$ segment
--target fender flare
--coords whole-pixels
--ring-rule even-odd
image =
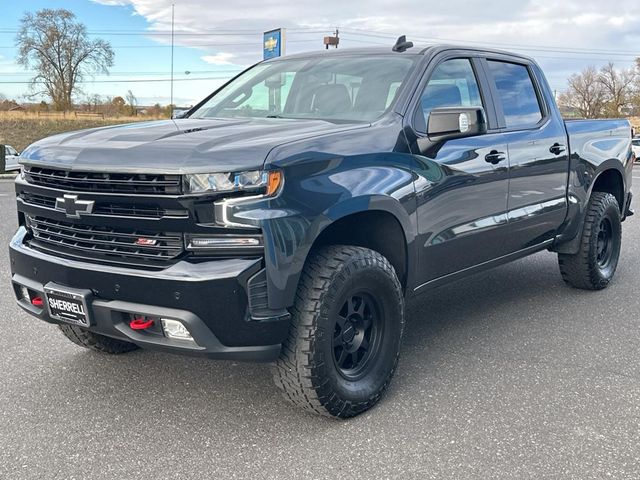
[[[350,198],[335,204],[323,212],[315,216],[307,226],[305,236],[298,245],[286,268],[288,272],[286,284],[269,290],[269,303],[271,308],[285,308],[291,305],[294,300],[301,273],[312,249],[322,232],[335,222],[354,214],[376,211],[389,213],[397,220],[404,234],[407,247],[408,270],[407,277],[412,278],[412,268],[417,264],[415,260],[415,221],[405,207],[397,200],[390,196],[374,194],[367,194]]]
[[[580,247],[588,204],[598,179],[607,171],[613,170],[619,173],[622,179],[623,187],[623,204],[620,208],[624,208],[625,199],[627,192],[627,182],[626,173],[619,159],[608,159],[595,168],[585,193],[585,197],[581,205],[578,198],[578,208],[574,208],[574,213],[569,211],[568,216],[574,215],[578,215],[576,233],[570,240],[566,240],[552,247],[551,250],[558,253],[567,254],[574,254],[578,252]]]

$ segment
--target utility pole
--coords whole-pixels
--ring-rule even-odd
[[[173,118],[174,102],[174,30],[175,8],[175,4],[172,4],[171,9],[172,16],[171,17],[171,76],[170,85],[170,118]]]

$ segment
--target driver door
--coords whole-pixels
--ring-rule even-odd
[[[419,284],[423,285],[505,255],[504,235],[507,231],[507,202],[509,182],[508,155],[507,144],[502,134],[494,129],[495,113],[486,87],[483,66],[472,58],[457,57],[442,60],[430,73],[419,100],[413,127],[416,132],[416,141],[412,142],[419,165],[416,184],[418,237],[420,252]],[[451,139],[438,142],[430,140],[426,132],[431,110],[441,107],[482,107],[488,119],[488,133],[472,137]]]

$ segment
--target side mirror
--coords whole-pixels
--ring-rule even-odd
[[[428,118],[427,133],[431,141],[441,141],[451,139],[469,137],[487,133],[487,121],[483,108],[477,107],[470,108],[466,107],[444,107],[432,110]]]
[[[183,117],[187,114],[188,110],[176,109],[174,109],[172,113],[172,119],[176,119],[185,118]]]

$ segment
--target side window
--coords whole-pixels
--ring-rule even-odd
[[[482,107],[482,102],[476,77],[469,59],[451,59],[442,63],[435,68],[423,92],[421,99],[421,106],[424,119],[424,131],[428,122],[429,114],[433,109],[443,107]]]
[[[529,71],[526,66],[517,64],[498,61],[487,61],[492,73],[504,113],[507,128],[527,128],[534,127],[543,117],[541,109]]]

